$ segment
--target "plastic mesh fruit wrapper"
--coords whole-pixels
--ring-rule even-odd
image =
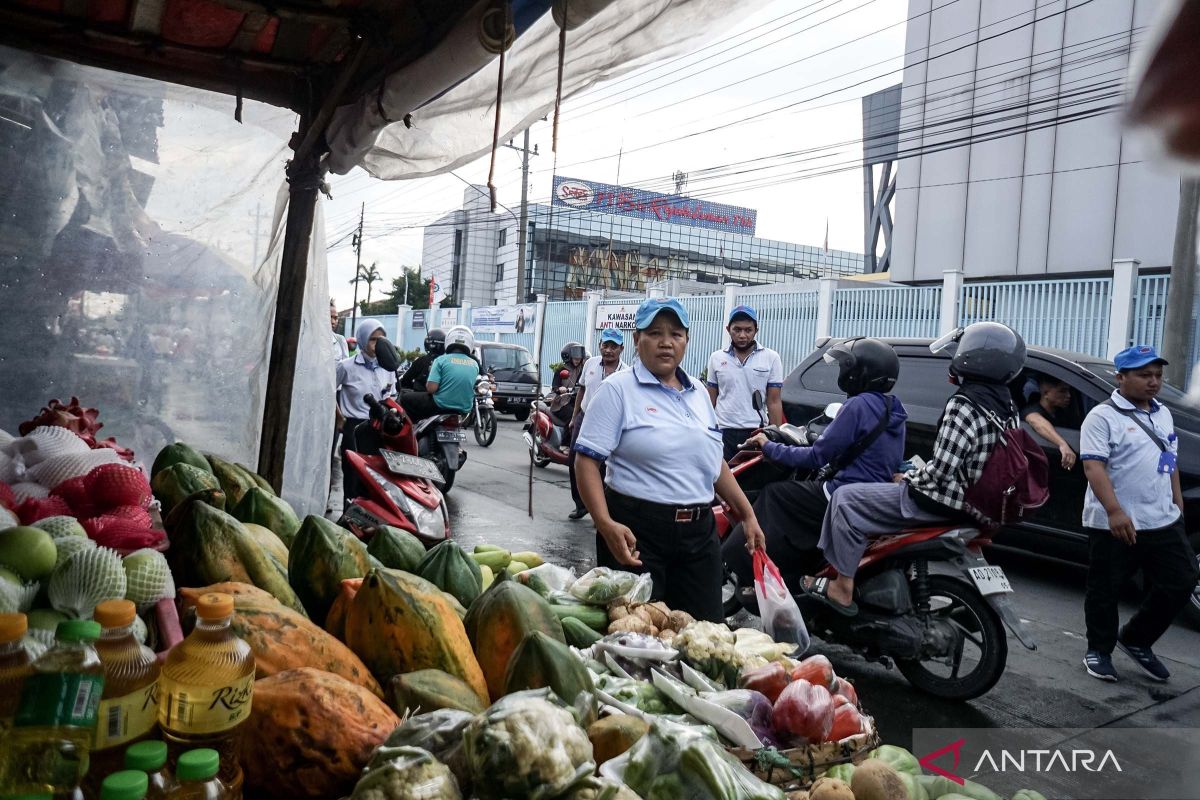
[[[70,515],[71,509],[67,503],[59,497],[48,496],[41,498],[30,498],[21,503],[16,510],[17,515],[23,525],[29,525],[42,519],[55,516]]]
[[[16,583],[6,578],[0,578],[0,613],[24,612],[29,610],[40,589],[40,584],[35,581],[24,583]]]
[[[72,514],[45,517],[37,521],[32,525],[49,533],[56,540],[63,537],[82,538],[86,536],[86,532],[82,528],[78,521]]]
[[[165,543],[165,532],[116,516],[104,515],[87,519],[82,522],[89,536],[99,545],[117,550],[124,553],[147,547],[159,547]]]
[[[140,608],[155,604],[160,600],[174,598],[176,593],[173,577],[165,556],[160,552],[147,548],[142,548],[125,557],[123,564],[127,578],[126,598],[133,602]]]
[[[94,516],[96,512],[95,506],[87,492],[85,476],[65,480],[54,488],[50,494],[62,497],[72,509],[75,516],[82,517]]]
[[[65,428],[54,426],[40,426],[31,430],[20,445],[24,462],[27,467],[32,467],[46,460],[58,456],[91,451],[89,445],[73,432]]]
[[[145,475],[137,468],[121,463],[111,463],[97,467],[88,473],[85,479],[85,485],[93,501],[98,507],[107,509],[119,506],[130,506],[147,507],[152,499],[151,487]],[[117,456],[115,451],[106,449],[105,451]]]
[[[102,465],[119,463],[120,458],[116,451],[106,448],[57,455],[47,459],[34,466],[28,467],[25,479],[34,481],[52,490],[64,481],[74,478],[88,475],[94,470]]]
[[[0,448],[6,447],[10,443],[16,438],[14,435],[0,428]]]
[[[20,503],[32,498],[43,498],[49,496],[49,490],[37,483],[23,481],[13,484],[11,487],[15,500]]]
[[[16,526],[20,524],[19,519],[14,512],[5,507],[0,506],[0,530]]]
[[[0,482],[0,507],[12,510],[17,504],[11,487],[8,483]]]
[[[79,551],[94,549],[97,545],[92,539],[78,536],[65,536],[55,540],[57,551],[55,569],[60,567],[72,556]]]
[[[48,592],[51,605],[56,609],[73,617],[91,619],[96,604],[109,599],[123,599],[128,585],[120,554],[104,546],[75,553],[60,567],[54,571],[49,581]]]
[[[104,512],[102,516],[120,519],[144,527],[152,527],[152,518],[149,512],[144,507],[124,505],[111,508]]]

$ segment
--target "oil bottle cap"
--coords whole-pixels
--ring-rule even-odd
[[[222,619],[231,616],[234,610],[234,601],[232,596],[224,593],[211,592],[200,596],[197,602],[196,609],[197,616],[201,619],[210,620]]]
[[[110,774],[102,781],[100,796],[100,800],[143,800],[148,790],[148,777],[145,772],[134,770],[125,770]]]
[[[100,623],[90,620],[68,620],[58,623],[55,636],[57,640],[67,642],[95,641],[100,637],[102,629]]]
[[[27,618],[24,613],[15,612],[13,613],[0,613],[0,643],[10,643],[21,639],[25,634],[28,628]]]
[[[202,781],[211,779],[217,775],[219,768],[219,755],[215,749],[202,748],[187,751],[180,755],[176,767],[176,778],[180,781]]]
[[[105,600],[95,606],[93,617],[104,628],[111,628],[124,627],[132,624],[136,615],[136,607],[131,601],[124,599]]]
[[[157,771],[165,765],[167,758],[167,747],[165,741],[147,740],[132,745],[125,751],[124,765],[127,770]]]

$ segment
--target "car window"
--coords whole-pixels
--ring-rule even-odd
[[[1063,380],[1066,384],[1069,397],[1067,405],[1057,410],[1052,421],[1055,427],[1061,429],[1078,430],[1087,411],[1096,403],[1069,380],[1069,376],[1047,369],[1042,370],[1026,369],[1013,384],[1014,395],[1023,413],[1031,408],[1035,410],[1041,399],[1039,380],[1043,374]],[[1043,410],[1038,412],[1048,416]]]
[[[900,372],[893,392],[906,406],[942,409],[956,388],[948,382],[948,359],[931,357],[902,357],[900,361]]]
[[[532,357],[525,349],[517,348],[483,347],[482,352],[484,367],[496,370],[520,370],[526,368],[533,369]]]

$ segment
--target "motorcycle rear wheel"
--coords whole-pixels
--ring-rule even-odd
[[[494,441],[497,434],[497,419],[494,409],[481,406],[478,410],[477,418],[474,425],[474,438],[481,447],[489,447]]]
[[[972,585],[963,580],[945,575],[930,575],[928,579],[933,618],[952,621],[963,637],[963,650],[971,648],[977,660],[965,675],[958,675],[965,653],[959,652],[959,664],[952,666],[934,662],[930,659],[896,660],[897,668],[914,687],[941,698],[953,700],[968,700],[981,696],[992,688],[1004,673],[1007,657],[1007,641],[1004,626],[999,616]]]

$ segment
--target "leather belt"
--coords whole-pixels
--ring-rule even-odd
[[[653,518],[672,520],[677,523],[689,523],[703,520],[712,510],[710,505],[698,505],[680,506],[658,503],[622,494],[606,486],[606,494],[624,504],[635,508]]]

